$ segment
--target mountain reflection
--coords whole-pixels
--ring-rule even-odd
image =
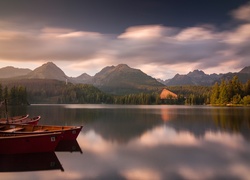
[[[86,116],[91,116],[91,114],[95,114],[95,120],[85,126],[84,130],[92,129],[99,134],[104,138],[110,141],[115,141],[122,144],[129,142],[132,139],[142,135],[146,131],[155,127],[163,123],[159,114],[151,113],[149,114],[150,110],[138,109],[118,109],[114,110],[110,109],[106,110],[89,110],[84,113],[88,115]]]
[[[175,116],[173,115],[171,121],[167,121],[166,124],[171,127],[172,127],[177,131],[187,131],[193,134],[197,137],[205,137],[206,132],[210,131],[215,132],[228,131],[241,134],[246,139],[250,140],[249,129],[250,131],[250,113],[249,108],[219,108],[208,107],[204,108],[188,108],[178,109],[175,114]]]
[[[85,130],[93,130],[104,138],[108,140],[126,144],[126,143],[135,138],[139,137],[146,132],[154,128],[163,124],[173,128],[177,131],[185,131],[189,132],[197,137],[204,137],[207,131],[211,131],[213,132],[228,131],[228,130],[242,134],[245,139],[250,139],[249,133],[247,132],[250,128],[250,121],[248,117],[250,117],[250,113],[248,109],[240,108],[212,108],[208,107],[202,108],[189,107],[181,108],[174,106],[165,106],[158,109],[103,109],[95,110],[93,109],[84,111],[87,117],[94,117],[94,121],[88,121]]]
[[[146,132],[154,128],[163,124],[173,128],[177,131],[186,131],[191,133],[198,137],[204,137],[207,131],[217,132],[220,131],[228,131],[228,130],[242,134],[246,139],[250,139],[249,133],[245,132],[250,130],[250,119],[249,121],[250,113],[249,108],[219,108],[207,107],[173,106],[157,106],[150,108],[140,108],[136,107],[128,108],[121,107],[117,108],[115,106],[110,108],[76,109],[66,109],[65,118],[71,120],[72,118],[85,120],[81,123],[85,124],[84,130],[93,130],[107,140],[116,142],[121,144],[125,144],[135,138],[139,137]]]
[[[233,179],[246,179],[250,177],[249,166],[250,168],[249,153],[250,146],[240,134],[232,134],[225,132],[216,132],[206,131],[203,138],[197,138],[194,134],[187,131],[177,131],[173,128],[166,125],[159,125],[143,133],[143,134],[121,146],[115,142],[107,140],[93,130],[89,130],[79,136],[79,142],[83,151],[86,156],[83,156],[81,169],[86,179],[109,179],[115,177],[118,179],[202,179],[229,179],[233,177]],[[90,167],[87,162],[92,162]],[[104,163],[105,166],[99,165]]]

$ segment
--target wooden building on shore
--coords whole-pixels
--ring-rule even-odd
[[[170,91],[165,88],[164,88],[161,93],[160,95],[160,99],[163,99],[161,100],[166,99],[177,99],[177,95],[174,93]]]

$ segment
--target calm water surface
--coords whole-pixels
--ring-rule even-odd
[[[235,108],[196,106],[139,106],[105,105],[34,105],[27,107],[10,108],[9,112],[12,116],[27,113],[31,116],[42,115],[41,124],[66,125],[85,125],[82,131],[78,136],[77,140],[82,152],[56,152],[49,155],[37,155],[40,157],[31,157],[30,160],[20,160],[20,157],[12,157],[9,167],[3,168],[6,161],[8,161],[8,157],[0,157],[0,164],[1,168],[0,179],[15,179],[22,180],[33,179],[38,180],[46,179],[63,180],[74,179],[78,180],[85,179],[148,179],[152,180],[167,179],[250,179],[250,108],[245,107]],[[42,165],[43,161],[50,158],[55,158],[60,162],[61,168],[55,165],[55,160],[50,162],[49,167],[39,170],[34,170],[35,165]],[[12,164],[24,164],[24,168],[25,172],[8,172],[13,170]],[[45,170],[50,168],[54,170]]]

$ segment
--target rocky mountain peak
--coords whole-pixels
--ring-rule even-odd
[[[65,81],[66,78],[68,78],[63,71],[52,62],[47,62],[41,66],[35,69],[35,70],[28,74],[28,78],[33,79],[35,78],[40,79],[55,79]]]
[[[246,66],[248,67],[244,67],[239,73],[243,73],[250,74],[250,66]]]
[[[187,75],[190,77],[201,77],[207,75],[201,70],[194,70],[193,72],[189,72]]]
[[[77,77],[72,79],[73,83],[74,82],[80,83],[87,84],[91,83],[91,81],[93,77],[86,73],[85,73],[81,74],[81,75]]]

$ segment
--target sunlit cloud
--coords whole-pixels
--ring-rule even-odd
[[[245,20],[244,22],[229,30],[219,31],[212,25],[202,25],[185,28],[168,27],[161,25],[149,25],[128,27],[122,34],[104,34],[97,32],[82,31],[73,29],[58,27],[46,26],[42,27],[38,26],[30,26],[26,27],[13,23],[1,20],[0,23],[0,61],[9,62],[9,66],[19,61],[24,63],[27,62],[27,68],[30,62],[40,62],[40,65],[44,62],[52,61],[56,64],[64,61],[66,73],[69,76],[75,76],[86,72],[93,75],[106,66],[117,65],[122,63],[127,64],[131,67],[140,69],[147,74],[156,78],[166,79],[171,78],[177,73],[184,74],[199,68],[207,73],[225,73],[238,71],[245,66],[249,66],[250,44],[248,40],[250,36],[249,12],[250,7],[249,3],[232,12],[231,15],[236,21]]]
[[[242,25],[235,29],[235,30],[228,33],[226,35],[225,41],[233,45],[234,44],[236,44],[247,43],[250,37],[250,24],[245,24],[243,25]]]
[[[104,55],[102,59],[101,56],[98,58],[93,58],[85,61],[75,62],[70,63],[66,66],[64,66],[65,69],[72,70],[76,72],[79,72],[79,75],[83,73],[83,72],[93,76],[94,75],[98,72],[95,71],[99,71],[106,66],[109,61],[111,65],[112,63],[113,65],[113,61],[111,59],[107,58],[106,59]]]
[[[59,38],[73,38],[86,37],[90,37],[94,38],[92,37],[97,37],[97,38],[102,36],[101,34],[93,32],[87,32],[78,31],[74,32],[71,32],[63,34],[58,35]]]
[[[248,21],[249,23],[250,19],[250,3],[249,3],[245,5],[244,5],[237,9],[232,12],[233,17],[238,20]]]
[[[200,40],[198,41],[205,40],[216,39],[216,34],[215,34],[211,31],[208,29],[201,27],[191,27],[193,28],[189,28],[185,29],[178,34],[177,34],[175,38],[180,41],[191,41]]]
[[[171,34],[177,30],[174,28],[170,28],[164,27],[160,25],[149,25],[147,26],[139,26],[131,27],[127,29],[126,30],[123,34],[119,35],[118,38],[125,39],[132,39],[147,40],[159,38],[168,34]]]

